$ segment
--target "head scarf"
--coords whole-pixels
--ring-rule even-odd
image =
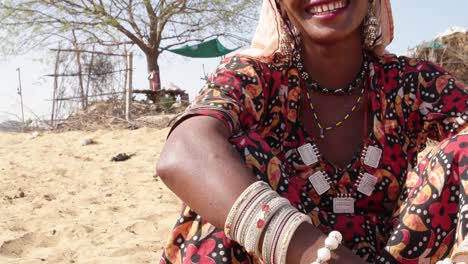
[[[270,56],[280,50],[280,46],[281,40],[287,33],[284,28],[284,21],[278,10],[275,0],[263,0],[262,8],[258,25],[253,39],[251,43],[251,47],[241,52],[241,54],[256,57]],[[375,0],[375,15],[380,23],[380,30],[381,34],[377,40],[377,44],[372,51],[378,55],[382,55],[385,51],[385,47],[390,44],[393,39],[393,31],[394,27],[391,8],[389,0]]]

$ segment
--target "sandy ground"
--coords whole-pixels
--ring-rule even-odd
[[[169,231],[177,219],[180,203],[155,175],[155,163],[158,157],[168,131],[143,128],[136,130],[103,130],[95,132],[70,132],[57,134],[47,133],[31,140],[30,134],[0,133],[0,263],[158,263],[162,247],[166,241]],[[112,157],[122,152],[135,154],[130,160],[118,163],[109,161]],[[98,144],[82,146],[81,141],[87,138],[93,138]]]

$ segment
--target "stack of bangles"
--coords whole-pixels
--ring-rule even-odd
[[[276,192],[271,189],[267,183],[259,181],[249,186],[238,198],[231,209],[226,220],[224,232],[229,239],[234,240],[246,248],[248,253],[261,257],[265,263],[278,264],[282,264],[286,263],[286,258],[289,245],[295,232],[302,223],[311,223],[309,216],[300,212],[292,206],[288,200],[279,196]],[[325,246],[317,251],[317,259],[311,264],[322,264],[327,262],[331,257],[331,251],[337,248],[342,240],[342,235],[337,231],[331,231],[325,241]],[[260,241],[264,233],[263,244],[260,246]]]

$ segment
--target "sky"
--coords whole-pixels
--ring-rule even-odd
[[[19,86],[17,68],[20,68],[26,119],[30,118],[35,119],[36,116],[47,119],[50,115],[51,104],[49,100],[52,96],[52,78],[43,76],[53,72],[53,64],[43,62],[51,60],[54,54],[46,51],[32,50],[23,55],[5,58],[0,58],[0,122],[9,119],[17,120],[21,115],[20,96],[16,93]],[[387,48],[391,53],[402,54],[407,49],[415,46],[423,41],[432,39],[438,34],[443,32],[453,25],[468,28],[468,0],[391,0],[395,25],[395,37],[393,43]],[[189,59],[166,52],[160,58],[161,77],[163,86],[167,86],[172,82],[188,92],[192,99],[202,87],[204,83],[202,79],[204,72],[209,73],[215,69],[220,60],[219,58],[211,59]],[[142,55],[136,54],[134,65],[134,89],[147,89],[146,63]]]

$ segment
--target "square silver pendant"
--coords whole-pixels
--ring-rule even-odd
[[[314,188],[318,195],[321,195],[329,190],[331,187],[328,182],[326,178],[326,175],[321,171],[317,171],[317,172],[310,176],[309,175],[309,180]]]
[[[378,180],[375,176],[368,173],[364,173],[358,186],[357,190],[362,193],[366,195],[366,196],[370,196],[373,192],[375,188],[375,186]]]
[[[309,166],[317,162],[318,162],[318,157],[311,143],[306,143],[308,144],[303,145],[297,149],[305,165]]]
[[[369,166],[373,168],[377,168],[380,162],[381,157],[382,155],[382,151],[380,148],[373,146],[368,146],[364,160],[364,164]]]
[[[354,205],[355,201],[354,198],[348,197],[337,197],[333,199],[333,209],[334,213],[341,214],[353,214],[354,212]]]

